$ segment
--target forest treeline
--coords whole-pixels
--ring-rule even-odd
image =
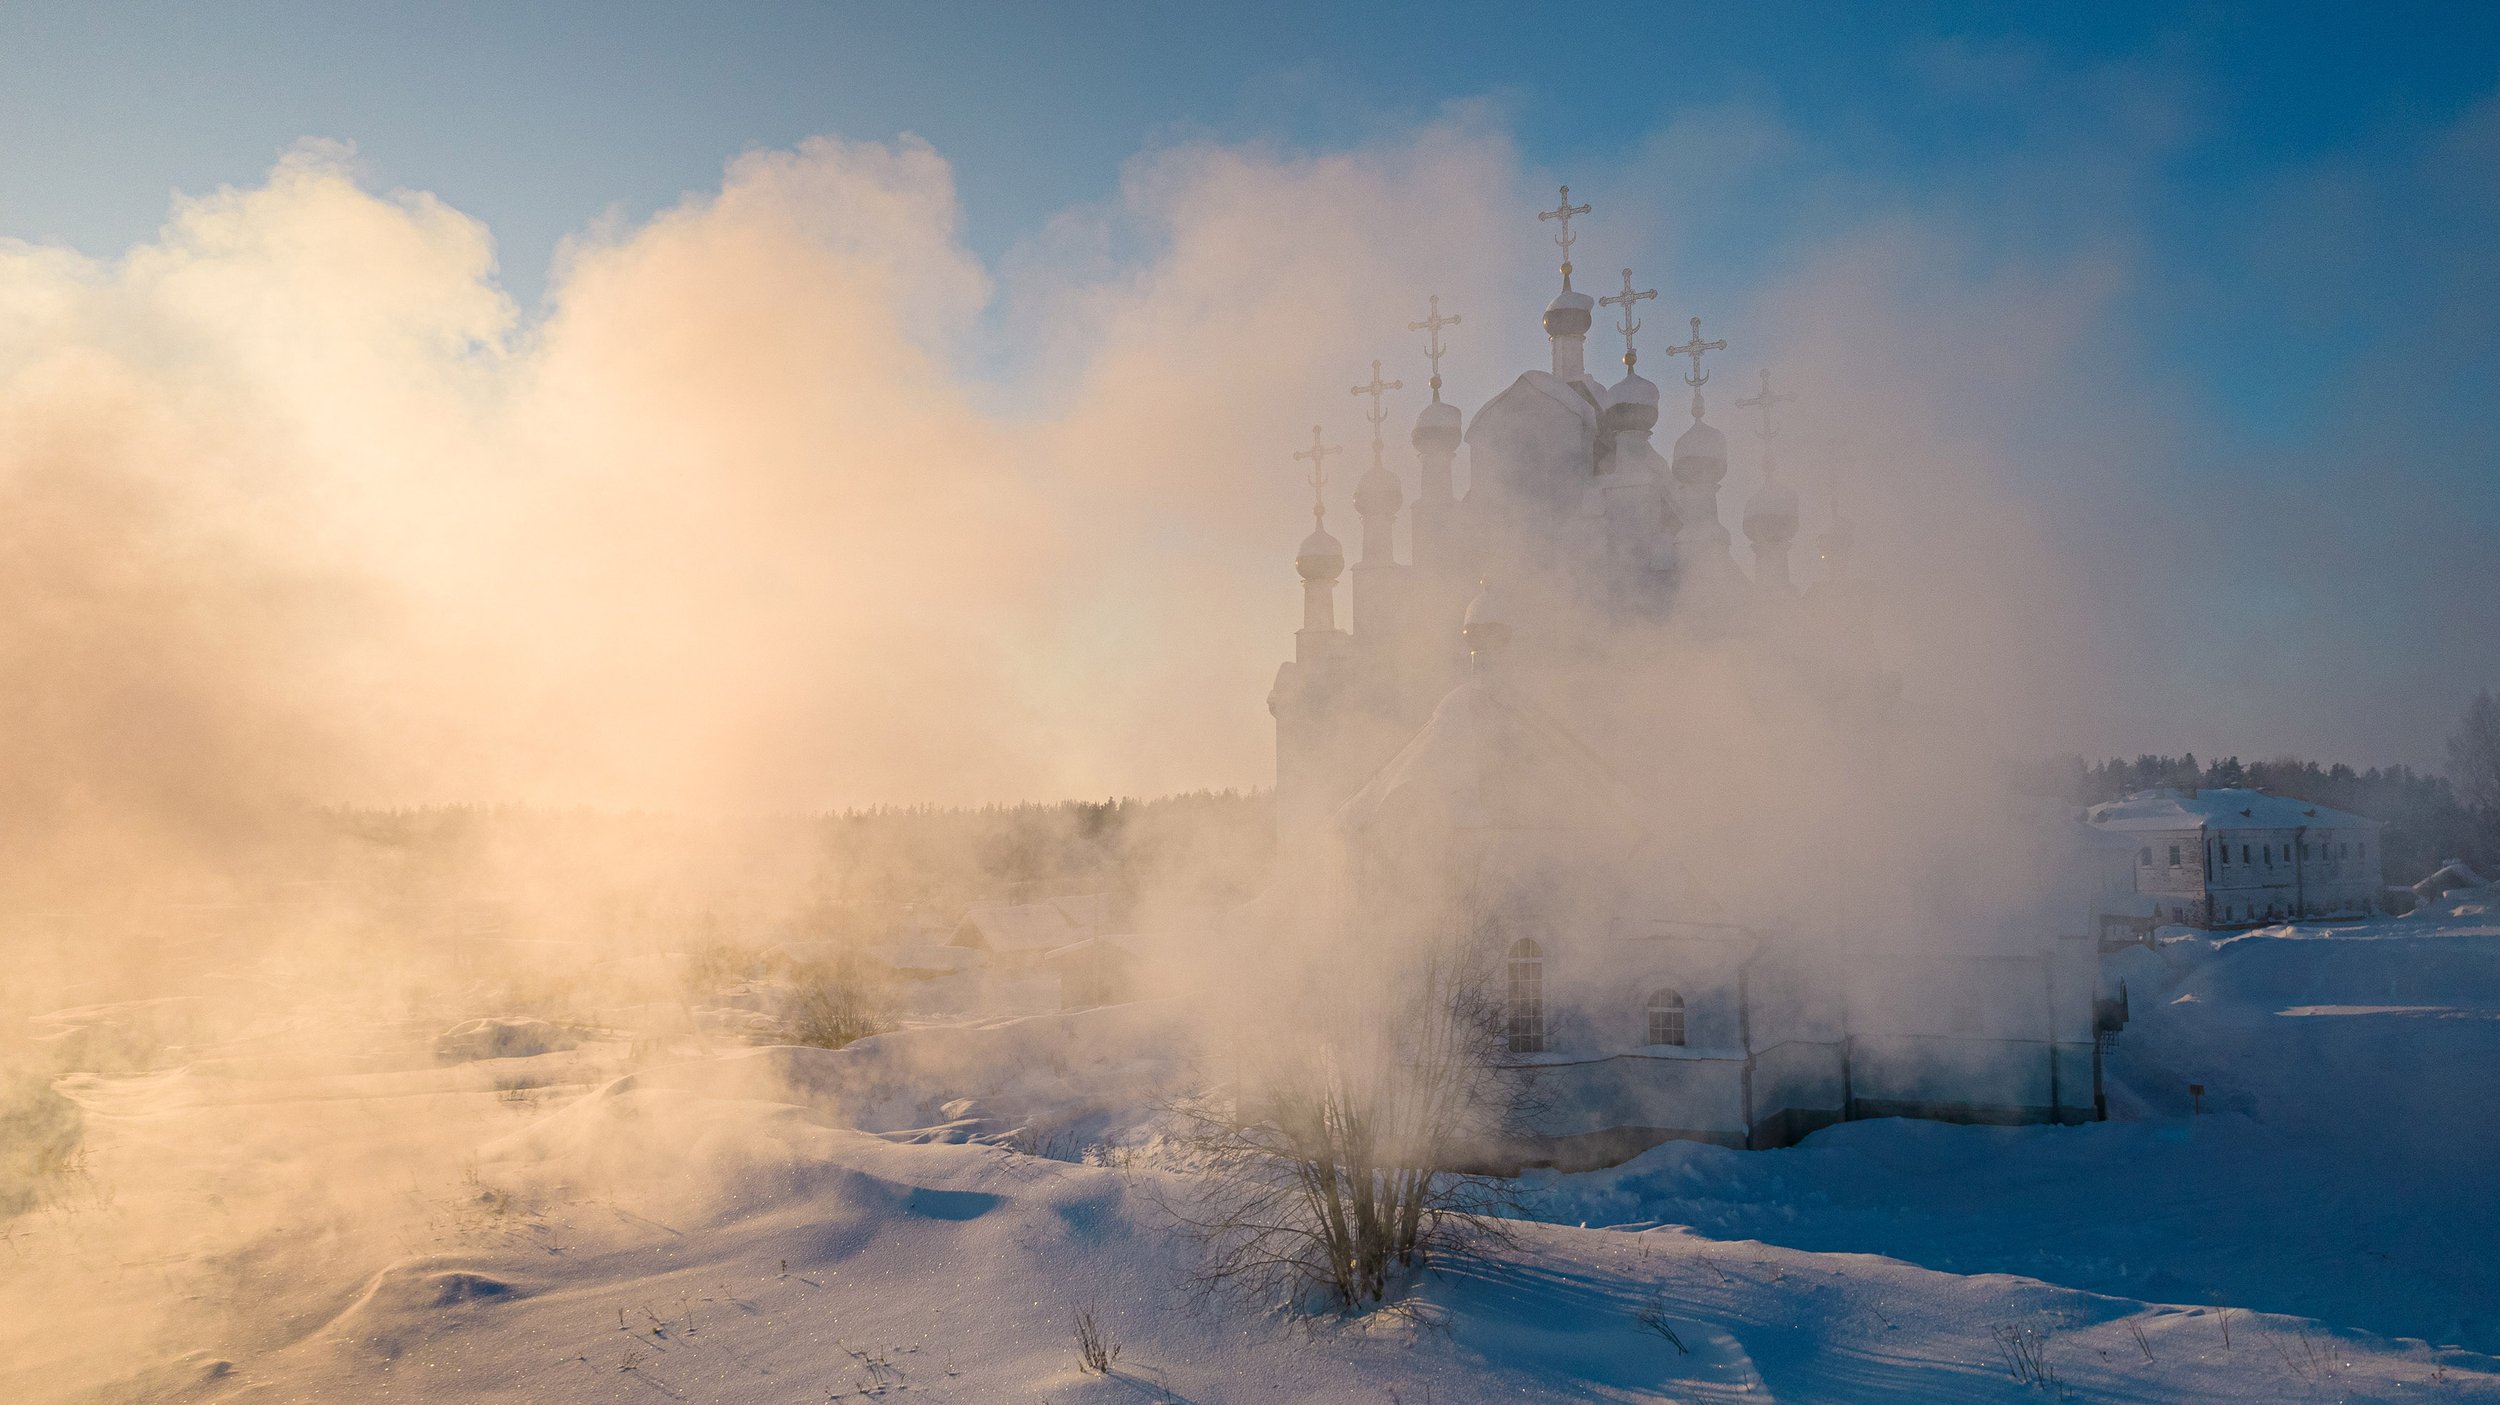
[[[478,922],[548,931],[578,925],[632,940],[693,932],[697,939],[907,940],[952,922],[969,904],[1105,893],[1120,922],[1191,921],[1245,902],[1265,882],[1274,850],[1272,798],[1267,791],[1201,791],[1154,798],[955,807],[885,806],[817,815],[704,820],[669,814],[507,806],[461,806],[326,812],[334,847],[328,877],[361,895],[431,912],[481,897],[496,909]]]

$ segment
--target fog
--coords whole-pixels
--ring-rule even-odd
[[[1490,114],[1462,112],[1342,153],[1181,144],[1137,158],[1114,207],[1073,210],[997,269],[966,255],[945,155],[909,139],[753,152],[658,218],[587,229],[563,250],[544,309],[522,310],[499,288],[492,231],[426,193],[371,189],[347,146],[306,142],[252,186],[178,197],[158,238],[115,258],[0,244],[0,694],[8,1015],[178,994],[126,1063],[56,1045],[20,1054],[86,1077],[89,1115],[174,1106],[153,1134],[212,1156],[225,1219],[200,1232],[177,1195],[130,1180],[132,1151],[95,1170],[123,1210],[96,1218],[99,1253],[128,1256],[204,1231],[237,1248],[125,1320],[78,1323],[116,1353],[174,1321],[232,1351],[298,1339],[352,1283],[231,1330],[200,1325],[266,1279],[419,1250],[498,1117],[485,1072],[395,1065],[454,1018],[524,1011],[614,1030],[684,996],[684,960],[714,939],[852,938],[792,916],[852,901],[821,886],[824,838],[798,817],[844,807],[1151,795],[1271,783],[1274,739],[1262,702],[1300,611],[1291,559],[1307,492],[1288,455],[1313,419],[1355,451],[1329,506],[1347,541],[1363,451],[1347,386],[1376,355],[1410,388],[1390,402],[1390,465],[1414,483],[1403,430],[1423,400],[1413,321],[1431,294],[1458,314],[1445,395],[1470,410],[1543,358],[1548,173],[1526,170]],[[2139,642],[2073,568],[2083,544],[2027,486],[1998,403],[2050,396],[2124,277],[2100,252],[1964,276],[1951,230],[1886,218],[1805,247],[1756,287],[1697,287],[1665,247],[1651,340],[1697,313],[1732,343],[1708,392],[1734,451],[1719,510],[1732,527],[1757,478],[1758,446],[1734,401],[1768,365],[1799,398],[1780,437],[1782,473],[1805,503],[1795,568],[1806,585],[1835,501],[1852,521],[1876,658],[1898,711],[1829,710],[1809,682],[1694,633],[1602,641],[1547,683],[1612,671],[1637,817],[1733,918],[1819,933],[1833,978],[1875,938],[2000,928],[2042,901],[2034,846],[2008,823],[2013,763],[2094,732],[2107,678],[2145,673]],[[409,1103],[443,1110],[398,1122],[356,1099],[229,1141],[212,1096],[94,1080],[158,1068],[151,1041],[191,1053],[203,1079],[404,1076]],[[577,816],[577,827],[487,826],[473,847],[357,847],[354,813],[500,803]],[[1264,837],[1140,878],[1154,920],[1201,932]],[[1662,252],[1595,180],[1580,269]],[[670,1174],[690,1183],[775,1157],[726,1132]],[[1718,129],[1665,132],[1650,157],[1670,170],[1731,140]],[[620,1195],[669,1137],[565,1183]],[[1685,422],[1675,364],[1655,355],[1662,451]],[[481,960],[455,940],[484,934],[557,944]],[[1588,360],[1609,381],[1615,340],[1599,321]],[[930,937],[881,908],[876,938]],[[568,1122],[521,1158],[561,1159]]]

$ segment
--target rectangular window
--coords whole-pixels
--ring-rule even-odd
[[[2169,865],[2173,868],[2179,867],[2182,862],[2181,846],[2173,843],[2169,848]]]
[[[2261,849],[2264,864],[2268,867],[2273,866],[2274,862],[2273,848],[2270,844]]]
[[[2226,841],[2217,845],[2222,866],[2228,866],[2231,861],[2229,857],[2230,847]]]
[[[2251,863],[2250,848],[2247,844],[2241,845],[2241,863],[2244,865]]]
[[[2299,859],[2307,862],[2311,857],[2311,845],[2305,840],[2299,843]]]

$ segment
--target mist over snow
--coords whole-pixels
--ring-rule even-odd
[[[2500,100],[2243,191],[2217,257],[2335,326],[2335,269],[2399,259],[2422,326],[2348,383],[2312,388],[2261,437],[2144,361],[2128,316],[2148,298],[2223,299],[2150,256],[2126,220],[2205,120],[2156,65],[2047,74],[2017,49],[1939,43],[1913,55],[1920,80],[2006,118],[1995,198],[1890,185],[1770,98],[1697,104],[1560,172],[1507,99],[1454,101],[1304,144],[1171,127],[1002,252],[978,253],[950,151],[913,135],[758,145],[647,218],[618,209],[564,238],[535,297],[457,200],[380,181],[349,141],[305,138],[248,183],[176,193],[156,234],[119,253],[0,238],[0,1398],[52,1401],[443,1400],[2073,1400],[2500,1399],[2489,1104],[2500,1092],[2500,897],[2463,863],[2349,921],[2307,913],[2233,935],[2166,924],[2040,779],[2040,758],[2179,746],[2428,764],[2496,657],[2500,499],[2452,486],[2491,451],[2445,413],[2457,379],[2494,368],[2500,297],[2486,249],[2447,236],[2500,214]],[[1339,446],[1328,524],[1352,540],[1365,366],[1393,378],[1387,464],[1412,485],[1426,299],[1457,315],[1441,393],[1470,416],[1546,356],[1554,232],[1533,215],[1569,180],[1580,288],[1657,283],[1642,349],[1676,434],[1686,318],[1732,343],[1707,393],[1732,450],[1716,502],[1743,570],[1762,453],[1736,400],[1777,368],[1800,587],[1830,578],[1811,545],[1845,513],[1866,627],[1841,640],[1819,615],[1755,657],[1681,613],[1584,633],[1529,536],[1495,545],[1536,681],[1503,695],[1491,651],[1315,818],[1280,776],[1269,690],[1295,647],[1308,425]],[[1741,1062],[1742,1124],[1538,1163],[1507,1130],[1434,1156],[1415,1183],[1486,1191],[1367,1300],[1210,1286],[1193,1199],[1300,1114],[1333,1138],[1489,1033],[1546,1062],[1546,966],[1436,964],[1452,931],[1513,933],[1438,825],[1539,832],[1511,876],[1617,952],[1623,913],[1709,934],[1801,934],[1774,964],[1728,958],[1733,1020],[1625,965],[1554,966],[1553,1000],[1639,1002],[1652,1063]],[[1753,1039],[1817,989],[1847,1072],[1870,1013],[2045,1062],[2050,1125],[1955,1126],[1916,1104],[1755,1145]],[[1391,793],[1442,750],[1523,739],[1559,756],[1518,826]],[[2019,977],[1957,996],[1896,956],[2021,940]],[[2097,142],[2022,118],[2042,93],[2110,116]],[[1526,1026],[1421,978],[1537,991]],[[1359,1145],[1393,1181],[1440,1128],[1400,1128]],[[1623,743],[1594,751],[1520,699],[1540,692]],[[1733,249],[1714,220],[1777,231]]]

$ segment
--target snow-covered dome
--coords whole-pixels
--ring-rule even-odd
[[[1458,408],[1435,399],[1419,413],[1411,437],[1416,450],[1429,453],[1455,453],[1461,439],[1462,416]]]
[[[1321,526],[1316,529],[1303,541],[1297,553],[1296,568],[1304,580],[1334,580],[1341,574],[1344,566],[1344,557],[1341,544]]]
[[[1798,528],[1799,513],[1796,492],[1774,478],[1766,477],[1745,505],[1743,527],[1749,540],[1763,545],[1784,545],[1793,539]]]
[[[1593,322],[1594,300],[1585,294],[1566,288],[1549,305],[1542,318],[1544,328],[1550,337],[1584,337]]]
[[[1624,378],[1608,390],[1603,416],[1605,429],[1614,433],[1647,431],[1653,429],[1659,417],[1660,392],[1657,386],[1634,371],[1628,371]]]
[[[1724,477],[1727,459],[1727,446],[1724,434],[1706,421],[1698,420],[1675,441],[1672,460],[1675,476],[1688,483],[1716,483]]]
[[[1376,463],[1358,482],[1354,499],[1358,513],[1367,519],[1377,514],[1395,514],[1405,500],[1402,485],[1396,474]]]

